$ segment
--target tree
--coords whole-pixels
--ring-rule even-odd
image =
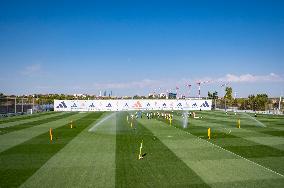
[[[225,92],[226,92],[225,97],[227,100],[231,101],[233,97],[232,96],[232,87],[226,87]]]
[[[249,95],[248,98],[248,108],[255,111],[256,109],[256,100],[254,95]]]
[[[256,111],[257,110],[264,111],[269,101],[268,99],[268,95],[266,94],[257,94],[256,96],[254,95],[249,95],[248,98],[248,103],[249,109]]]
[[[149,99],[153,99],[155,97],[153,95],[149,95],[148,98]]]
[[[240,110],[244,110],[248,109],[248,99],[244,98],[240,98],[236,100],[238,100],[238,105]]]
[[[259,110],[264,111],[266,106],[268,103],[268,95],[266,94],[257,94],[256,99],[255,97],[256,105],[256,109]]]
[[[141,97],[137,95],[135,95],[134,94],[133,99],[141,99]]]
[[[218,92],[216,91],[212,93],[208,91],[208,99],[218,99]]]
[[[218,99],[218,92],[216,90],[213,94],[213,99]]]
[[[215,91],[212,93],[208,91],[208,99],[213,99],[214,100],[214,104],[212,106],[213,109],[217,108],[216,107],[216,99],[218,99],[218,93],[219,92]]]
[[[212,99],[213,98],[213,94],[210,94],[212,93],[208,91],[208,99]]]
[[[232,94],[233,90],[232,92],[232,87],[227,87],[226,86],[225,91],[226,92],[224,98],[227,106],[232,105],[232,101],[233,99]]]

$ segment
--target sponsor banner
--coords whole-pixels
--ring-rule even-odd
[[[187,100],[183,99],[179,100],[144,100],[146,99],[140,100],[131,99],[129,100],[54,100],[54,110],[57,111],[124,111],[147,110],[211,110],[212,106],[212,100]]]

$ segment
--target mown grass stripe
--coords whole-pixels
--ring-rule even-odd
[[[274,131],[265,130],[263,131],[259,131],[262,133],[267,134],[272,136],[283,137],[284,137],[284,129],[283,131],[279,130],[278,131],[274,130]],[[283,124],[284,126],[284,123]]]
[[[118,115],[117,120],[116,150],[116,180],[115,178],[116,187],[208,187],[200,177],[192,170],[155,136],[143,125],[138,122],[133,123],[135,128],[131,128],[129,124],[126,123],[126,116],[124,112],[124,115]],[[138,160],[139,149],[141,140],[143,139],[143,153],[145,155],[143,160]]]
[[[11,132],[16,131],[23,129],[29,128],[35,126],[49,122],[55,121],[59,119],[65,118],[75,114],[74,111],[73,113],[59,114],[55,116],[49,117],[35,121],[25,123],[3,128],[0,129],[0,135],[6,134]]]
[[[70,122],[71,120],[74,121],[83,117],[87,115],[87,113],[77,113],[73,115],[66,118],[63,118],[55,121],[49,122],[36,126],[30,128],[24,129],[18,131],[14,131],[10,133],[6,134],[0,136],[0,152],[2,152],[6,150],[22,143],[29,140],[34,137],[35,137],[44,133],[50,128],[54,129],[62,126]]]
[[[283,176],[284,168],[280,165],[275,165],[273,161],[269,164],[263,164],[259,158],[272,157],[284,157],[284,151],[265,145],[260,144],[246,139],[232,134],[225,134],[217,129],[213,128],[212,135],[210,140],[207,139],[207,129],[208,128],[192,124],[191,124],[186,128],[182,128],[182,121],[176,117],[173,123],[175,127],[187,132],[198,137],[223,149],[243,158],[250,161],[267,169]],[[235,145],[231,146],[229,142],[226,146],[220,144],[218,140],[220,138],[228,138],[226,139],[234,138],[238,138],[240,143],[244,143],[249,146],[237,146]],[[159,118],[160,121],[166,122],[167,120]],[[208,127],[213,127],[208,124]]]
[[[254,180],[247,180],[228,182],[222,182],[210,184],[211,187],[214,188],[229,188],[233,187],[246,188],[256,187],[259,188],[276,187],[283,187],[284,183],[284,178],[282,179],[276,179],[270,180],[272,179]]]
[[[49,133],[48,131],[21,144],[20,144],[1,153],[0,154],[1,167],[0,170],[0,183],[1,187],[16,187],[20,185],[33,174],[48,160],[55,154],[59,151],[90,124],[98,117],[98,113],[91,113],[83,118],[79,119],[74,122],[75,128],[70,129],[69,123],[62,126],[58,128],[54,129],[54,141],[51,143],[49,139]]]
[[[275,116],[267,115],[258,115],[257,117],[253,117],[249,114],[244,115],[244,113],[242,113],[235,115],[229,112],[227,116],[225,113],[217,112],[216,111],[209,114],[208,114],[204,112],[200,113],[204,118],[198,120],[200,121],[213,123],[214,122],[218,124],[226,125],[227,126],[236,127],[236,122],[239,117],[241,121],[241,125],[242,129],[253,131],[264,134],[266,134],[266,133],[262,131],[277,131],[277,127],[283,125],[284,117],[281,118],[271,119],[276,117]],[[257,121],[261,122],[263,124],[268,127],[263,127],[257,126],[258,122]],[[280,136],[278,132],[277,136]],[[281,135],[283,136],[283,133],[280,134]],[[269,136],[269,132],[268,133]]]
[[[26,119],[12,122],[6,123],[0,125],[0,132],[1,130],[2,129],[8,127],[15,126],[17,125],[26,123],[36,121],[47,118],[56,116],[62,114],[67,113],[65,112],[58,113],[58,112],[56,113],[51,113],[47,115],[34,117],[35,118]]]
[[[89,132],[88,129],[102,120],[105,116],[100,116],[97,120],[92,123],[89,127],[85,129],[70,142],[66,146],[50,159],[26,181],[21,186],[22,188],[53,187],[114,187],[115,185],[115,129],[116,129],[114,117],[105,121],[97,127],[96,132]]]
[[[244,180],[269,179],[272,181],[276,178],[281,178],[281,177],[265,169],[239,157],[232,153],[222,149],[195,136],[178,128],[169,125],[169,123],[166,123],[155,120],[138,120],[141,122],[148,128],[169,148],[192,169],[210,186],[214,183],[221,182],[230,182]],[[249,187],[254,187],[254,185],[250,185]]]
[[[56,112],[42,112],[44,113],[40,113],[29,115],[25,115],[17,116],[6,118],[0,119],[0,124],[8,123],[22,120],[25,120],[41,116],[49,115],[54,113]]]

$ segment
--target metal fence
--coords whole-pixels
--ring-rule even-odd
[[[3,97],[1,98],[0,99],[0,114],[23,114],[27,113],[28,109],[32,109],[34,111],[32,112],[48,111],[53,110],[53,104],[41,104],[37,102],[37,100],[29,98],[15,97]]]

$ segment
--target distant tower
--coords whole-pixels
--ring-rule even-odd
[[[178,95],[179,91],[178,93],[179,90],[179,87],[177,85],[176,88],[176,99],[179,99]]]
[[[197,82],[198,88],[198,97],[200,100],[201,96],[201,82]]]
[[[190,98],[190,90],[192,85],[190,84],[187,85],[187,86],[189,90],[188,91],[188,98]]]
[[[100,98],[102,95],[102,91],[100,91],[99,94]]]

